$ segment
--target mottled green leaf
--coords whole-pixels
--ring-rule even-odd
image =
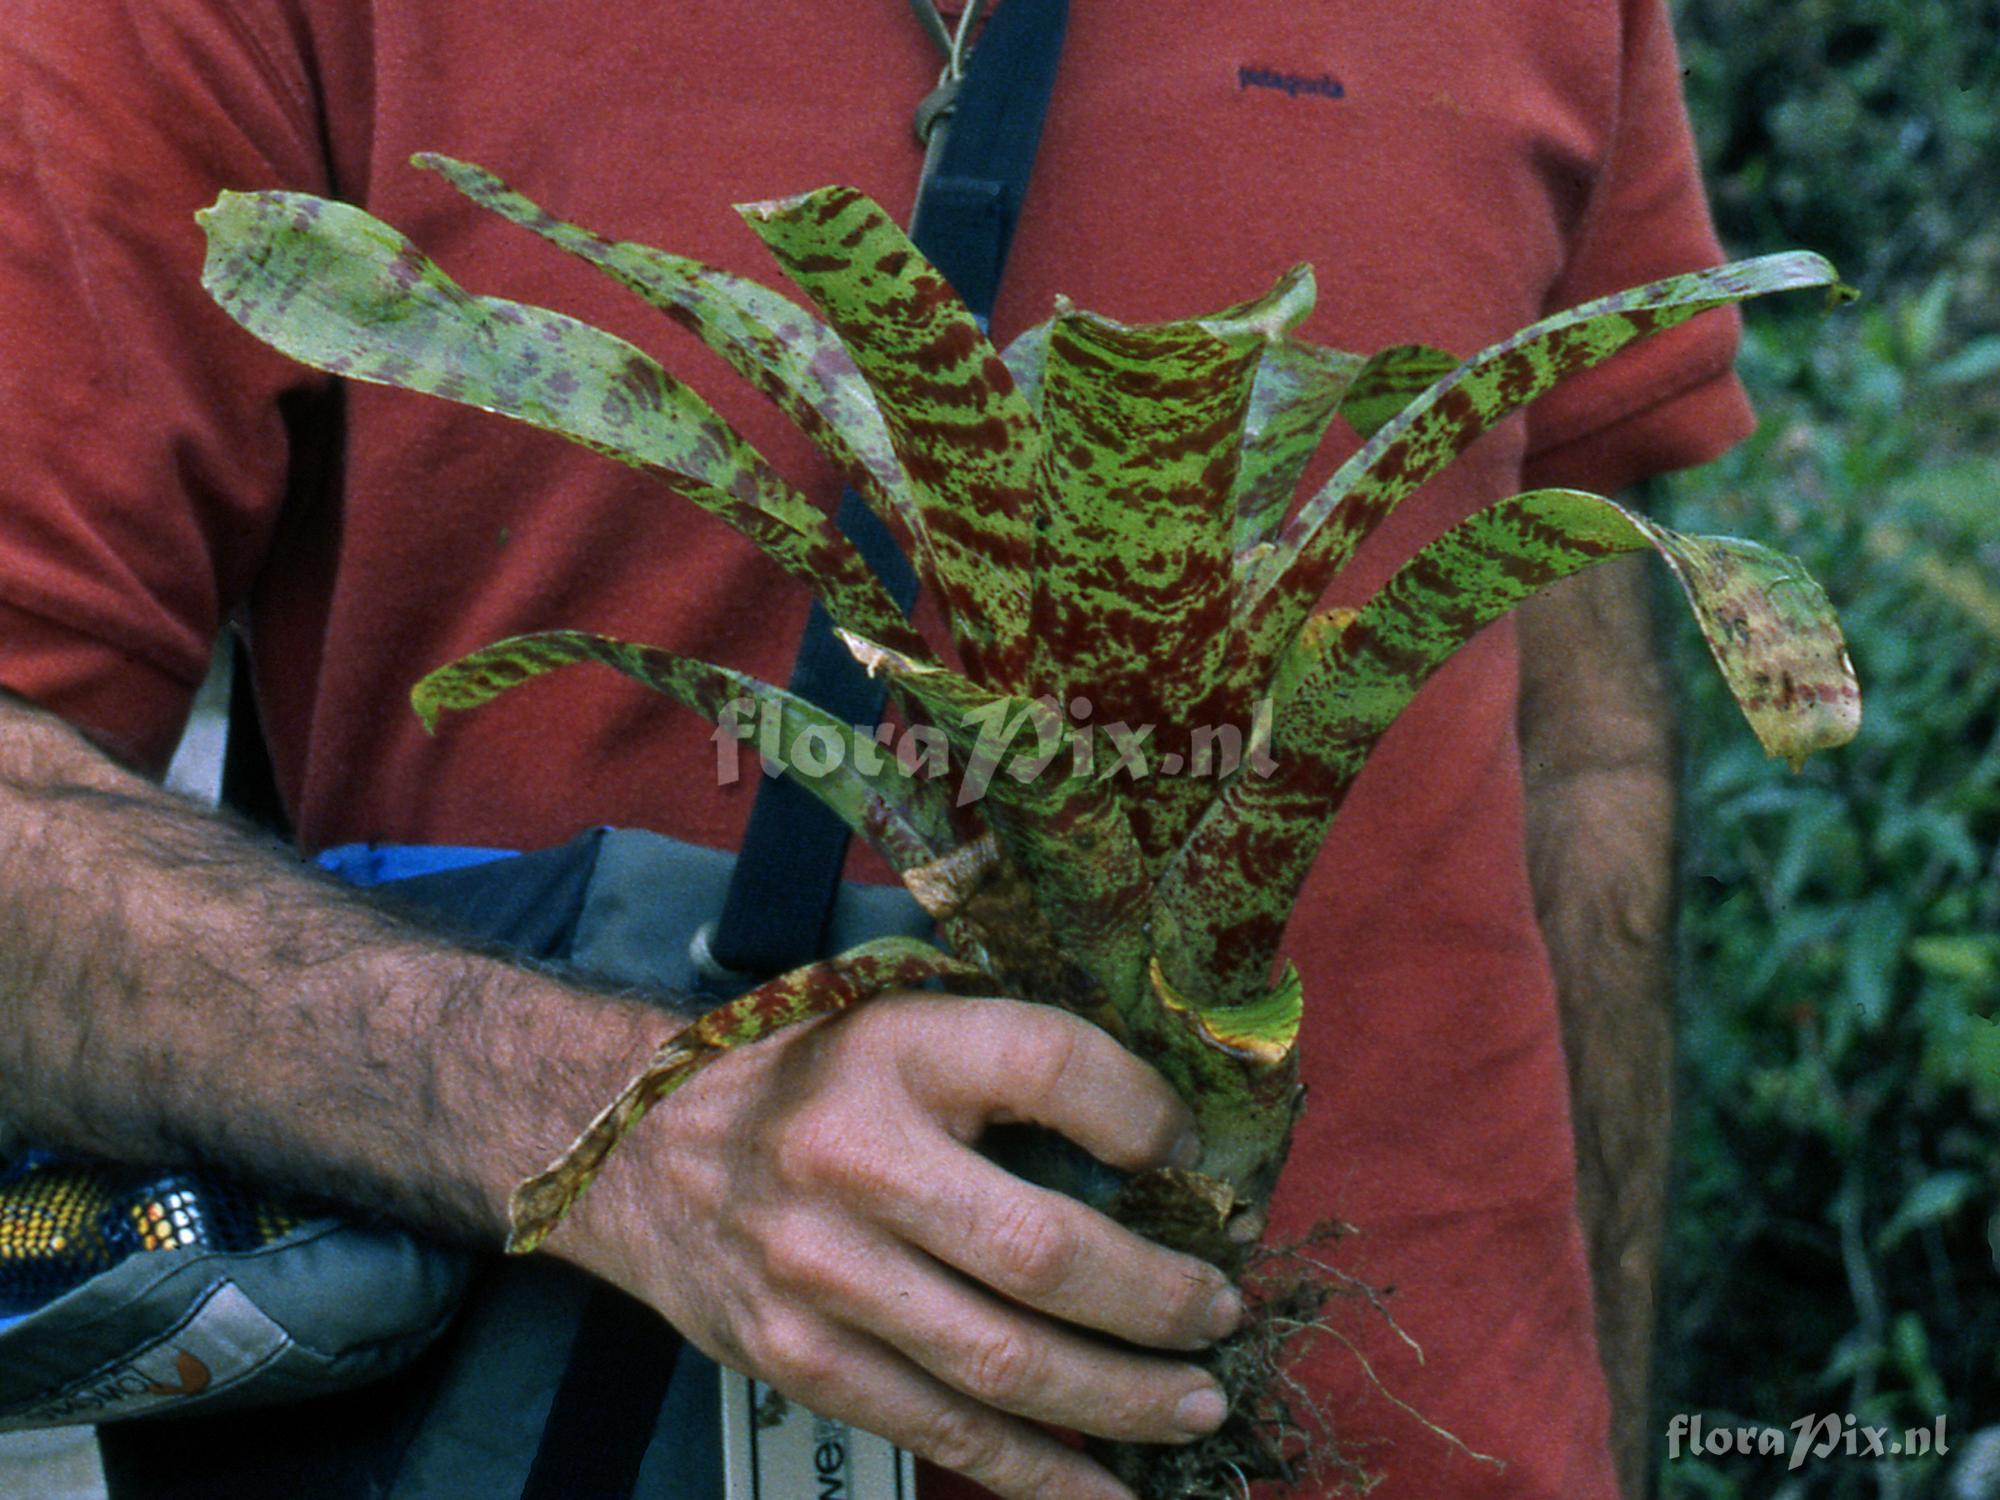
[[[1158,754],[1187,762],[1191,729],[1227,718],[1230,706],[1224,672],[1233,598],[1231,501],[1246,406],[1264,340],[1254,332],[1219,340],[1199,321],[1133,328],[1079,312],[1057,318],[1050,335],[1043,390],[1044,442],[1034,569],[1035,686],[1063,703],[1084,702],[1097,724],[1156,725]],[[1210,789],[1192,778],[1158,777],[1126,800],[1149,860],[1164,860]]]
[[[1294,1119],[1303,1102],[1298,1085],[1298,1035],[1304,1012],[1304,989],[1294,966],[1285,965],[1275,984],[1241,1004],[1208,1006],[1176,990],[1156,959],[1148,975],[1164,1021],[1185,1033],[1181,1045],[1158,1048],[1156,1065],[1192,1106],[1204,1147],[1200,1170],[1232,1184],[1244,1202],[1261,1205],[1269,1201]]]
[[[1667,279],[1608,296],[1542,320],[1472,357],[1429,388],[1375,432],[1285,528],[1274,560],[1260,571],[1258,592],[1249,602],[1246,661],[1266,661],[1294,632],[1340,568],[1397,504],[1511,412],[1549,390],[1561,379],[1591,367],[1643,337],[1679,325],[1704,310],[1782,290],[1838,286],[1833,268],[1820,256],[1794,251]]]
[[[1796,763],[1812,750],[1846,742],[1858,726],[1858,693],[1829,603],[1793,559],[1746,542],[1680,535],[1583,491],[1541,490],[1509,498],[1480,511],[1419,552],[1359,611],[1342,611],[1300,635],[1276,675],[1271,776],[1237,773],[1158,883],[1155,935],[1169,981],[1188,994],[1212,983],[1217,1001],[1259,994],[1291,907],[1339,806],[1374,745],[1430,675],[1477,631],[1547,585],[1607,557],[1651,547],[1662,554],[1686,592],[1729,684],[1767,751]]]
[[[628,342],[552,310],[467,293],[398,231],[356,208],[300,193],[227,193],[198,217],[209,239],[203,282],[221,306],[256,336],[305,364],[350,378],[418,391],[504,414],[575,440],[685,486],[711,491],[805,526],[817,513],[699,397]]]
[[[871,673],[886,673],[952,742],[961,771],[958,800],[984,802],[989,819],[1029,880],[1033,897],[1063,949],[1094,976],[1102,994],[1054,997],[1069,1005],[1105,1000],[1122,1009],[1141,993],[1146,946],[1140,917],[1151,890],[1143,856],[1121,803],[1094,766],[1079,771],[1074,737],[1055,703],[995,693],[954,672],[908,659],[843,631],[849,649]]]
[[[1317,291],[1311,266],[1302,264],[1289,269],[1265,295],[1192,321],[1218,339],[1232,343],[1251,338],[1274,349],[1290,349],[1317,354],[1334,354],[1284,336],[1311,312]],[[1030,407],[1040,413],[1042,381],[1049,335],[1055,321],[1054,317],[1023,331],[1002,353],[1002,358]],[[1264,392],[1261,404],[1255,396],[1246,428],[1246,447],[1250,432],[1282,412],[1282,398],[1275,388]],[[1076,311],[1067,298],[1057,297],[1058,317]]]
[[[570,439],[637,468],[742,531],[789,571],[814,586],[836,618],[920,654],[926,650],[876,578],[831,521],[795,491],[701,399],[640,350],[615,336],[544,308],[469,294],[394,229],[358,209],[304,194],[227,192],[199,216],[209,239],[203,282],[220,305],[255,335],[299,361],[341,376],[422,392],[505,415]]]
[[[1211,794],[1212,783],[1179,773],[1196,760],[1200,742],[1234,717],[1227,657],[1235,582],[1232,566],[1234,505],[1251,395],[1263,359],[1312,309],[1315,291],[1310,267],[1295,266],[1261,297],[1186,321],[1134,327],[1083,312],[1065,311],[1052,325],[1045,362],[1034,594],[1037,687],[1065,703],[1082,703],[1107,739],[1150,725],[1148,756],[1118,789],[1150,865],[1162,863]]]
[[[1063,952],[1073,957],[1096,984],[1082,995],[1045,996],[1084,1012],[1102,1004],[1117,1018],[1116,1034],[1163,1073],[1195,1110],[1208,1150],[1203,1169],[1266,1191],[1281,1154],[1274,1150],[1297,1107],[1295,1040],[1302,999],[1295,974],[1232,1013],[1173,992],[1152,965],[1145,917],[1152,891],[1138,845],[1101,774],[1075,774],[1069,753],[1076,743],[1051,705],[991,693],[949,671],[906,661],[850,636],[848,646],[871,671],[887,672],[951,735],[964,763],[988,772],[975,783],[989,800],[989,818],[1030,882],[1034,898]]]
[[[1363,439],[1371,437],[1428,388],[1460,365],[1458,356],[1426,345],[1395,345],[1369,358],[1342,399],[1340,412]]]
[[[1299,262],[1281,274],[1264,294],[1192,320],[1214,337],[1232,345],[1246,341],[1270,345],[1282,341],[1310,315],[1316,304],[1316,279],[1312,265]]]
[[[943,786],[910,773],[865,728],[844,724],[805,700],[748,675],[657,648],[579,631],[548,631],[501,640],[427,674],[412,690],[412,702],[427,729],[434,730],[443,711],[471,709],[560,667],[587,661],[602,664],[688,707],[744,738],[768,763],[781,767],[880,851],[899,872],[923,867],[941,858],[956,842]]]
[[[874,398],[839,338],[812,314],[784,296],[740,275],[642,244],[611,241],[588,229],[560,220],[483,168],[436,154],[419,153],[413,164],[435,171],[472,201],[530,230],[602,270],[694,332],[792,419],[883,513],[911,523],[909,490]]]
[[[1000,358],[949,285],[881,208],[853,188],[827,188],[799,197],[741,207],[746,219],[835,329],[874,392],[921,515],[917,541],[923,575],[943,606],[968,671],[982,683],[1009,689],[1023,685],[1028,664],[1028,572],[1032,554],[1033,479],[1039,441],[1033,416]]]
[[[887,938],[860,945],[836,957],[789,972],[699,1018],[664,1042],[633,1080],[547,1169],[518,1184],[509,1200],[509,1253],[532,1252],[559,1223],[597,1175],[612,1150],[651,1108],[725,1053],[803,1021],[836,1014],[890,989],[905,989],[938,980],[980,988],[985,977],[979,969],[913,938]]]

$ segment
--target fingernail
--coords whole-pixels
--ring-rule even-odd
[[[1210,1304],[1205,1324],[1207,1336],[1211,1341],[1221,1340],[1236,1332],[1242,1320],[1244,1308],[1240,1294],[1232,1287],[1227,1287],[1213,1298]]]
[[[1182,1398],[1175,1411],[1175,1423],[1183,1432],[1198,1436],[1212,1432],[1221,1425],[1227,1413],[1227,1404],[1219,1389],[1209,1386],[1192,1392]]]
[[[1191,1128],[1178,1139],[1169,1155],[1169,1165],[1182,1170],[1192,1170],[1199,1164],[1202,1154],[1202,1147],[1198,1134]]]

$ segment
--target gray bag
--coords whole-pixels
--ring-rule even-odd
[[[470,1277],[471,1258],[430,1247],[394,1229],[362,1227],[321,1216],[256,1249],[230,1252],[205,1246],[137,1253],[0,1331],[0,1431],[118,1420],[172,1410],[222,1411],[250,1404],[293,1401],[383,1377],[405,1365],[440,1335],[461,1301]]]
[[[670,1330],[630,1301],[599,1321],[664,1349],[673,1371],[663,1407],[641,1392],[625,1459],[607,1421],[593,1421],[559,1452],[550,1447],[593,1299],[615,1296],[567,1267],[538,1257],[509,1261],[432,1246],[395,1229],[314,1218],[259,1249],[229,1253],[199,1248],[140,1253],[0,1332],[0,1429],[99,1421],[113,1500],[381,1495],[391,1500],[454,1500],[535,1493],[539,1473],[562,1495],[577,1462],[636,1471],[626,1492],[652,1500],[693,1500],[720,1493],[715,1369],[689,1349],[674,1362]],[[614,983],[680,993],[697,988],[693,937],[721,909],[734,857],[642,831],[596,830],[562,848],[393,882],[383,893],[450,930],[502,941]],[[929,935],[929,920],[901,888],[845,885],[833,909],[828,952],[887,934]],[[616,1386],[622,1351],[612,1347],[597,1359],[611,1377],[581,1386],[590,1404]],[[349,869],[399,867],[372,851]]]

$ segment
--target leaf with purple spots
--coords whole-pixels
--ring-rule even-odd
[[[852,654],[871,674],[886,674],[951,743],[959,776],[957,801],[980,804],[1006,849],[1029,879],[1032,896],[1064,950],[1096,980],[1084,994],[1052,997],[1071,1005],[1093,1005],[1104,999],[1121,1012],[1138,993],[1147,951],[1140,915],[1151,892],[1141,848],[1133,833],[1123,802],[1090,760],[1079,769],[1076,735],[1054,701],[993,692],[955,672],[909,659],[850,633],[842,635]]]
[[[836,1015],[891,989],[905,990],[938,981],[977,991],[990,981],[979,968],[912,938],[887,938],[857,946],[836,957],[794,970],[704,1015],[663,1042],[639,1073],[547,1168],[517,1185],[510,1197],[508,1251],[519,1255],[534,1251],[559,1224],[599,1173],[611,1152],[649,1110],[726,1053],[802,1022]]]
[[[749,675],[653,647],[586,632],[556,630],[508,638],[482,648],[427,674],[412,690],[411,701],[427,730],[434,732],[444,711],[467,711],[562,667],[589,661],[606,666],[734,731],[752,752],[783,769],[878,850],[898,872],[933,864],[959,842],[940,783],[907,774],[867,728],[845,724],[803,699]]]
[[[401,387],[506,415],[587,446],[638,469],[742,531],[789,571],[814,586],[836,618],[918,652],[925,649],[872,572],[826,516],[793,489],[701,398],[628,342],[557,312],[465,291],[400,233],[359,209],[297,193],[225,193],[200,218],[209,240],[203,282],[221,306],[254,335],[305,364],[348,378]]]
[[[871,392],[838,337],[805,308],[754,280],[643,244],[612,240],[554,216],[483,168],[436,154],[419,153],[412,163],[436,172],[470,200],[530,230],[602,270],[696,334],[791,418],[883,514],[912,524],[908,486]]]
[[[1694,609],[1701,631],[1734,698],[1767,754],[1798,770],[1810,754],[1849,742],[1859,730],[1861,708],[1859,688],[1829,599],[1796,559],[1743,539],[1679,535],[1635,517],[1634,526],[1647,528]]]
[[[1153,754],[1188,763],[1191,732],[1230,717],[1226,665],[1235,592],[1232,552],[1233,502],[1244,417],[1264,340],[1253,331],[1219,339],[1200,321],[1133,328],[1085,313],[1068,313],[1052,325],[1043,380],[1043,441],[1033,573],[1034,687],[1064,703],[1086,702],[1096,723],[1157,727]],[[1128,781],[1122,791],[1150,864],[1162,862],[1212,788],[1193,777]]]
[[[1264,354],[1245,427],[1235,546],[1245,588],[1257,587],[1305,469],[1337,412],[1365,440],[1459,362],[1455,355],[1423,345],[1397,345],[1368,358],[1294,339],[1274,344]]]

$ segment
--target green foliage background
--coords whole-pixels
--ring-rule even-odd
[[[1755,310],[1742,366],[1764,417],[1759,435],[1725,460],[1668,487],[1668,519],[1677,526],[1750,535],[1798,553],[1839,604],[1865,694],[1866,723],[1858,742],[1791,776],[1761,759],[1686,629],[1675,640],[1687,689],[1679,1173],[1664,1292],[1656,1432],[1677,1412],[1732,1426],[1836,1413],[1900,1430],[1945,1416],[1950,1459],[1908,1460],[1662,1457],[1659,1486],[1666,1497],[1983,1497],[1959,1465],[1976,1430],[2000,1423],[2000,421],[2000,9],[1995,0],[1682,0],[1675,8],[1693,112],[1728,249],[1743,255],[1799,244],[1830,254],[1867,300],[1828,319],[1811,309]]]

